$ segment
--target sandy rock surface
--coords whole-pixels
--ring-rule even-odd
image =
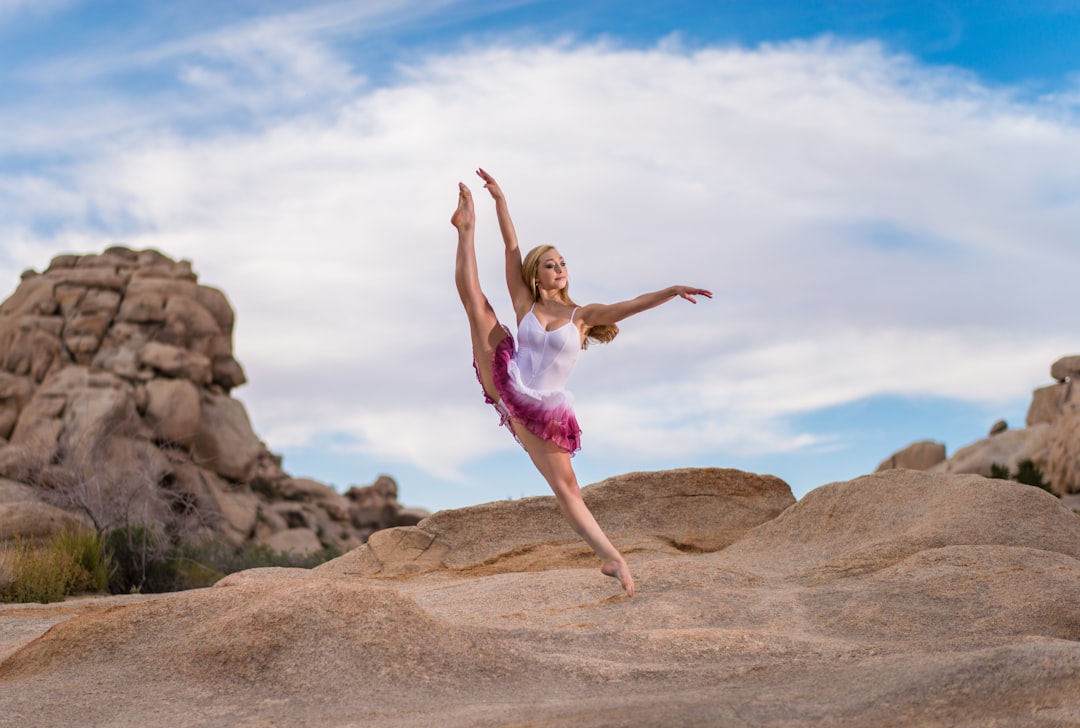
[[[1033,487],[975,477],[894,470],[821,487],[779,513],[750,526],[744,514],[769,512],[777,498],[775,480],[731,471],[673,471],[654,481],[651,496],[636,509],[635,478],[624,476],[624,493],[608,482],[594,501],[613,504],[603,515],[635,572],[639,595],[629,600],[586,559],[566,548],[537,498],[437,514],[415,528],[445,541],[438,564],[408,573],[350,574],[359,551],[317,570],[262,569],[231,575],[212,588],[133,602],[127,597],[61,615],[56,605],[0,610],[0,713],[17,725],[622,726],[1075,726],[1080,718],[1080,518],[1057,499]],[[705,483],[710,495],[696,498],[695,523],[743,524],[706,548],[674,548],[669,534],[686,531],[688,510],[677,505]],[[524,571],[496,568],[501,559],[519,563],[523,547],[509,535],[518,527],[541,553]],[[668,495],[676,505],[662,514],[654,506]],[[710,529],[688,528],[704,539]]]

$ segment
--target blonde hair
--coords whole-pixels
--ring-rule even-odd
[[[538,284],[538,273],[541,257],[546,253],[556,248],[552,245],[547,244],[538,246],[530,250],[524,257],[522,264],[522,278],[532,293],[534,303],[540,299]],[[591,326],[585,333],[586,337],[582,347],[587,348],[590,342],[607,343],[613,340],[620,330],[613,324]],[[564,303],[570,306],[577,306],[569,296],[568,285],[558,291],[558,298]]]

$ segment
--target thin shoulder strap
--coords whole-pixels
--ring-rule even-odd
[[[574,316],[579,307],[574,307],[571,314],[569,321],[573,323],[574,317]]]

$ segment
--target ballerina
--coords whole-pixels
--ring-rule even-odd
[[[552,489],[562,515],[601,559],[601,572],[618,580],[628,596],[634,596],[634,581],[624,556],[614,547],[585,504],[570,459],[580,447],[580,428],[573,410],[573,398],[564,388],[579,354],[589,341],[610,342],[618,332],[617,322],[678,297],[696,304],[695,296],[713,297],[710,291],[681,285],[673,286],[618,303],[578,306],[569,298],[567,266],[557,249],[547,244],[533,249],[523,259],[504,193],[491,175],[481,168],[477,172],[495,203],[497,218],[505,248],[506,280],[518,323],[517,344],[508,327],[501,324],[480,286],[474,244],[475,214],[471,190],[460,182],[458,205],[450,220],[458,233],[455,275],[457,288],[469,320],[475,369],[487,402],[498,410],[502,424],[508,427]]]

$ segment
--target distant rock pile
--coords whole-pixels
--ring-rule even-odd
[[[222,291],[199,283],[189,261],[175,261],[157,251],[113,247],[98,255],[59,255],[42,274],[27,270],[14,294],[0,306],[0,538],[41,536],[80,519],[100,529],[133,523],[158,525],[192,537],[213,536],[236,546],[251,542],[299,554],[330,547],[344,551],[360,545],[377,529],[414,523],[426,514],[404,511],[398,503],[396,483],[388,477],[341,494],[319,481],[290,477],[254,433],[243,404],[229,393],[247,379],[232,350],[234,311]]]
[[[1060,495],[1080,493],[1080,393],[1074,392],[1074,385],[1080,377],[1080,355],[1065,356],[1052,364],[1050,373],[1055,383],[1035,390],[1026,417],[1026,428],[1009,429],[1003,420],[995,423],[987,437],[960,449],[947,459],[944,444],[930,441],[916,442],[893,454],[879,465],[877,471],[900,468],[946,473],[991,475],[992,466],[998,466],[1015,472],[1022,462],[1029,460],[1045,475],[1053,491]]]

